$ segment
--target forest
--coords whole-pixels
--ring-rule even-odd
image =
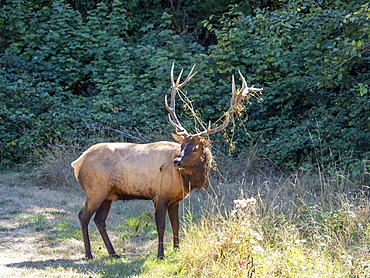
[[[1,0],[0,8],[0,273],[8,277],[124,277],[141,278],[164,277],[232,277],[353,278],[370,277],[370,3],[364,0],[114,0]],[[204,189],[193,191],[180,205],[180,250],[173,249],[170,223],[165,227],[165,261],[156,258],[157,231],[153,204],[145,200],[115,202],[110,213],[108,231],[120,258],[110,258],[98,230],[91,222],[90,233],[95,260],[85,260],[78,213],[87,197],[77,183],[70,165],[82,152],[94,143],[120,141],[142,143],[171,140],[175,129],[169,122],[165,102],[171,92],[171,68],[174,63],[174,77],[184,68],[183,81],[194,64],[197,73],[178,94],[176,112],[182,126],[192,134],[202,131],[211,123],[213,129],[225,120],[230,103],[233,75],[238,89],[242,83],[238,70],[244,76],[249,87],[263,88],[263,93],[245,99],[243,111],[238,111],[225,130],[209,136],[214,160]]]
[[[175,63],[176,76],[183,67],[186,75],[195,63],[197,74],[184,90],[186,103],[178,105],[177,112],[187,130],[200,129],[201,123],[195,121],[189,106],[204,123],[215,122],[226,112],[231,92],[231,76],[235,75],[236,83],[240,84],[238,69],[245,76],[247,83],[263,89],[262,101],[252,98],[244,113],[236,117],[225,133],[212,136],[213,147],[226,156],[237,157],[252,146],[258,150],[261,166],[267,160],[281,169],[316,169],[318,165],[336,165],[352,176],[364,180],[369,180],[370,160],[370,4],[364,0],[347,1],[329,0],[304,1],[296,0],[252,0],[248,1],[234,0],[194,0],[130,0],[126,1],[70,0],[4,0],[0,7],[0,144],[1,169],[7,169],[37,159],[44,148],[85,146],[100,141],[120,141],[147,142],[171,138],[172,127],[168,122],[163,97],[169,93],[171,64]]]

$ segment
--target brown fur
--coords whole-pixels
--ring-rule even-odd
[[[86,194],[86,202],[79,215],[85,248],[85,254],[87,258],[93,258],[88,232],[88,224],[93,214],[95,214],[94,221],[103,239],[108,251],[111,256],[117,256],[108,236],[106,229],[107,218],[113,201],[119,200],[142,199],[152,200],[156,208],[155,214],[158,233],[158,257],[164,258],[163,239],[165,224],[165,216],[167,210],[172,225],[174,241],[174,247],[178,248],[179,243],[178,236],[179,227],[178,210],[180,201],[184,199],[191,190],[204,187],[210,169],[211,159],[211,153],[208,147],[210,141],[197,137],[173,135],[181,144],[170,142],[159,142],[147,144],[115,143],[102,143],[94,145],[82,154],[72,165],[76,178]]]

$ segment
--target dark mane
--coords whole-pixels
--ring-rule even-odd
[[[184,191],[187,193],[194,189],[198,189],[202,188],[205,184],[210,170],[212,157],[211,152],[209,148],[205,148],[201,157],[198,164],[197,164],[193,166],[184,168],[180,170],[183,178],[183,183]]]

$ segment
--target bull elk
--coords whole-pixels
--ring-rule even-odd
[[[222,131],[228,124],[232,116],[242,105],[244,97],[249,97],[250,92],[259,91],[263,89],[248,88],[244,78],[239,71],[242,82],[242,86],[240,90],[235,89],[234,77],[232,75],[232,93],[229,110],[224,114],[225,118],[221,125],[211,129],[210,127],[203,131],[195,134],[189,134],[180,123],[175,112],[175,98],[178,91],[187,84],[194,75],[194,65],[184,82],[180,83],[182,70],[175,83],[173,75],[174,65],[171,66],[171,81],[172,85],[170,105],[165,97],[165,105],[169,113],[169,121],[176,130],[176,134],[171,134],[178,143],[164,141],[145,144],[123,143],[101,143],[93,145],[71,164],[76,178],[86,194],[86,201],[84,206],[78,214],[85,248],[85,254],[88,259],[93,258],[88,231],[88,227],[91,217],[95,214],[94,221],[100,233],[110,256],[118,257],[110,240],[106,228],[107,220],[113,201],[139,199],[152,200],[155,207],[155,218],[158,235],[158,257],[164,259],[164,253],[163,240],[165,228],[165,218],[167,210],[172,227],[174,248],[179,248],[179,218],[178,214],[179,204],[188,194],[192,189],[199,189],[204,186],[210,170],[212,156],[209,148],[210,140],[203,137]]]

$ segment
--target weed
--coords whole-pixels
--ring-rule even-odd
[[[80,231],[78,227],[74,226],[73,224],[68,221],[62,221],[60,222],[55,224],[55,226],[53,230],[53,238],[57,239],[58,240],[65,240],[71,238],[78,239],[82,239],[82,236]]]
[[[42,151],[39,157],[39,161],[38,170],[36,175],[35,180],[38,185],[43,187],[54,188],[65,186],[69,187],[77,185],[73,174],[73,170],[70,164],[77,156],[77,150],[73,149],[68,149],[60,147],[50,147]]]
[[[120,226],[119,237],[123,239],[131,239],[137,237],[153,238],[157,235],[156,232],[156,227],[153,218],[153,214],[144,212],[142,215],[133,217],[127,217],[124,222],[120,224]]]
[[[39,232],[45,230],[47,223],[47,222],[44,216],[40,214],[24,214],[20,215],[20,218],[23,219],[23,223],[21,224],[20,225],[21,228],[32,228],[36,231]]]

